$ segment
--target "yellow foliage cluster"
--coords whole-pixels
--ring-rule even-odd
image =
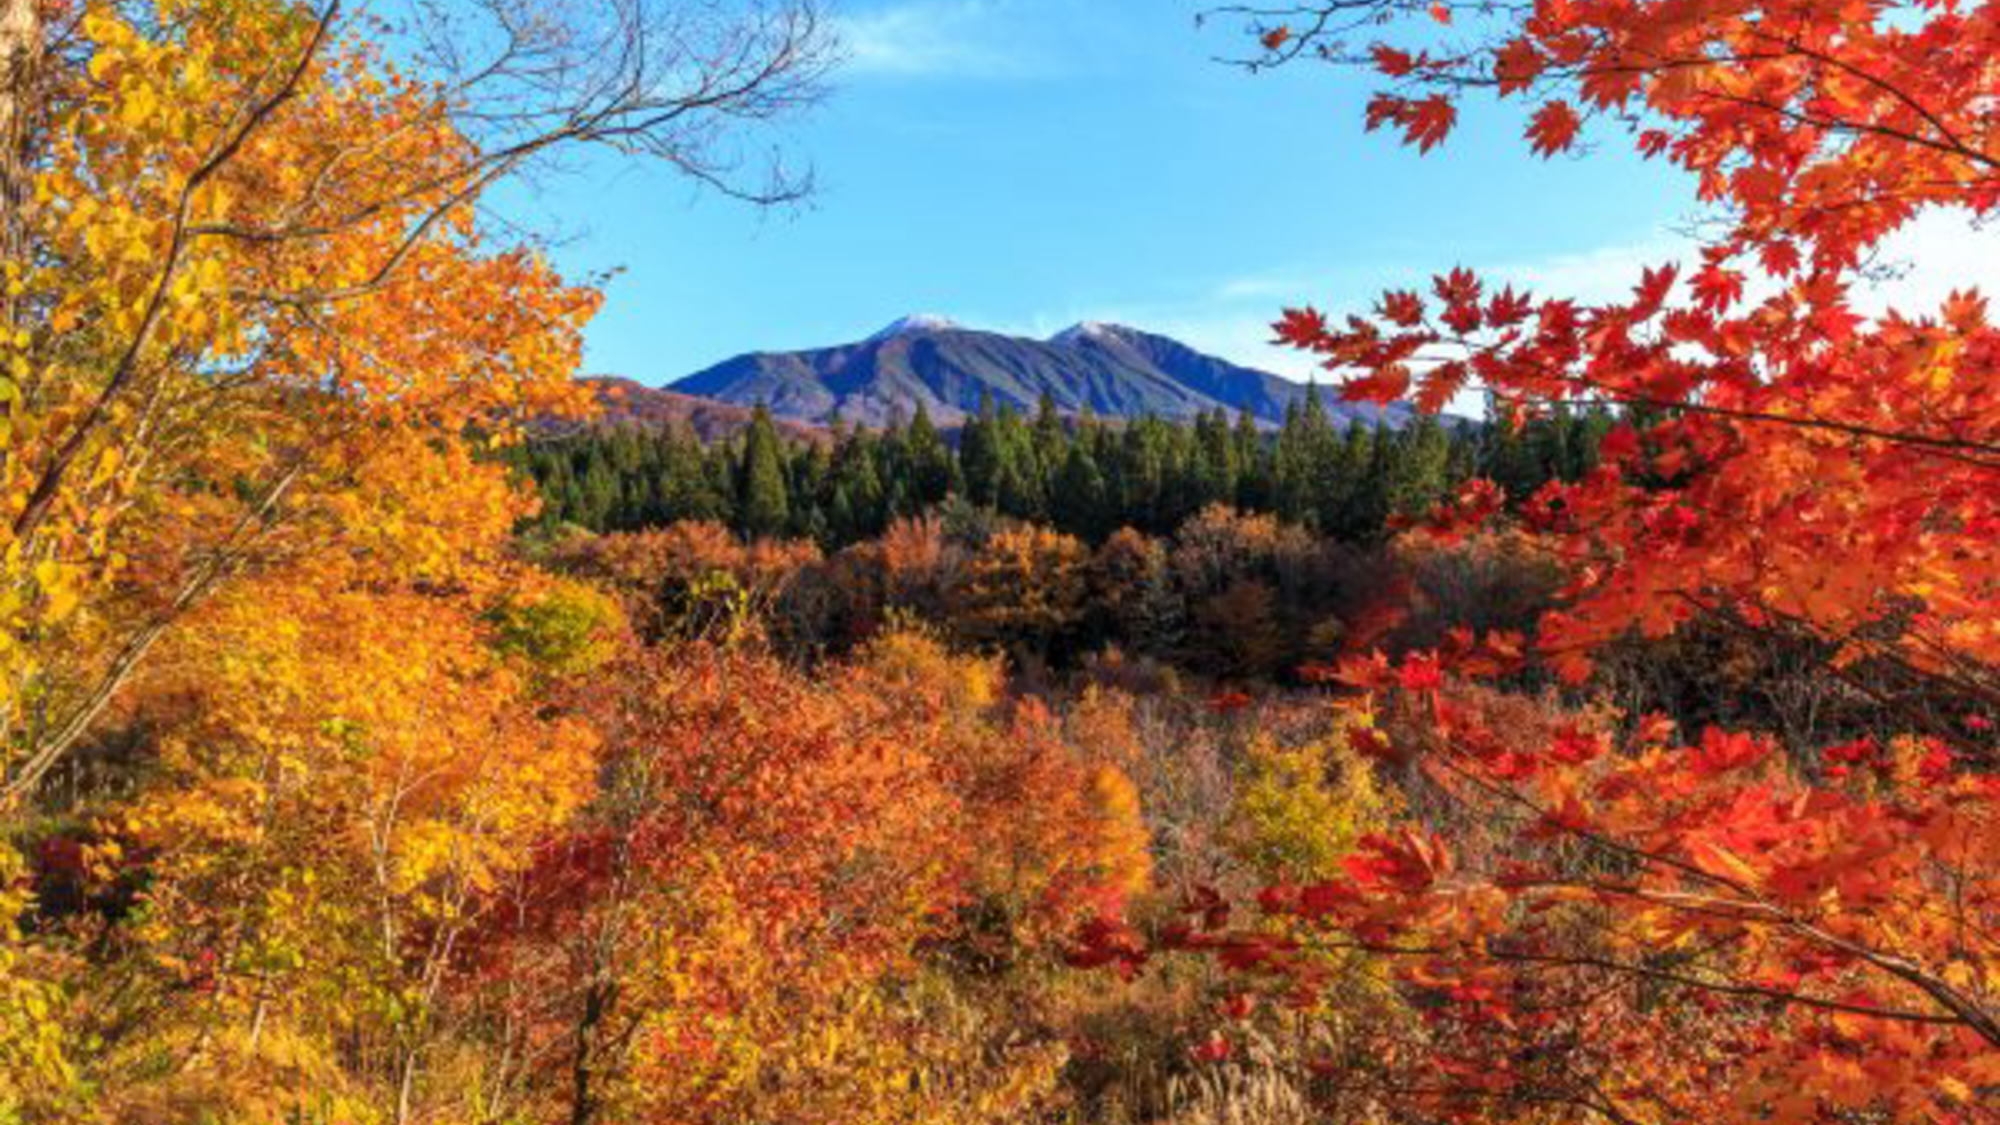
[[[342,1090],[328,1045],[342,1038],[409,1066],[430,1031],[453,946],[505,880],[534,858],[534,844],[570,820],[594,792],[597,739],[587,726],[536,701],[535,682],[588,670],[615,639],[615,618],[602,594],[518,575],[516,600],[489,611],[488,596],[510,570],[497,562],[504,522],[465,520],[494,482],[485,470],[459,477],[462,506],[439,494],[414,507],[399,484],[344,495],[342,511],[368,506],[348,552],[320,553],[235,584],[194,612],[134,685],[131,720],[153,730],[158,756],[145,788],[98,819],[96,853],[114,875],[121,856],[144,857],[148,882],[142,910],[122,931],[137,953],[125,991],[91,998],[90,1027],[132,1022],[91,1061],[91,1075],[125,1111],[192,1113],[197,1104],[255,1119],[306,1109]],[[426,444],[393,452],[411,478],[444,489],[453,454]],[[146,1057],[163,1053],[180,1060],[156,1081],[133,1081]],[[402,581],[389,582],[362,562],[400,551]],[[524,616],[524,609],[553,609],[555,627]],[[426,563],[449,555],[449,570]]]
[[[0,1121],[20,1121],[28,1111],[50,1115],[69,1105],[81,1092],[72,1066],[64,1055],[60,992],[44,966],[36,965],[37,952],[24,944],[18,919],[29,903],[19,889],[25,872],[21,857],[10,847],[0,846]]]
[[[486,251],[468,210],[449,206],[470,152],[436,88],[400,77],[364,42],[336,37],[306,8],[273,0],[85,6],[65,48],[86,65],[50,70],[31,203],[18,218],[32,254],[6,263],[8,323],[0,326],[0,723],[11,802],[19,800],[66,753],[162,631],[217,585],[279,551],[308,550],[329,526],[376,566],[446,584],[466,578],[465,541],[421,506],[453,505],[467,522],[510,523],[524,506],[496,475],[472,473],[458,437],[471,424],[504,437],[512,415],[581,410],[584,394],[569,380],[596,294],[567,286],[532,253]]]
[[[1372,765],[1352,748],[1353,733],[1372,729],[1372,719],[1359,711],[1339,711],[1330,733],[1295,745],[1285,745],[1269,734],[1258,733],[1247,748],[1240,769],[1227,834],[1232,849],[1266,881],[1312,881],[1332,878],[1360,835],[1385,827],[1399,811],[1398,797],[1378,782]]]

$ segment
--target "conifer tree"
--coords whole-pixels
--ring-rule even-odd
[[[1195,495],[1189,499],[1197,509],[1213,503],[1233,503],[1236,495],[1238,472],[1237,451],[1224,414],[1219,411],[1204,412],[1197,417],[1194,436],[1195,442],[1193,471],[1190,475]]]
[[[997,457],[994,504],[1002,513],[1018,519],[1037,521],[1046,518],[1046,489],[1036,450],[1034,434],[1027,422],[1009,405],[1003,403],[995,415],[993,429]]]
[[[1044,482],[1052,481],[1063,465],[1069,438],[1054,400],[1049,392],[1044,391],[1039,397],[1032,429],[1033,452],[1039,474]]]
[[[737,503],[736,518],[738,530],[747,537],[759,538],[783,535],[791,519],[783,450],[767,408],[760,403],[745,434],[737,472]]]
[[[827,514],[824,532],[830,542],[842,545],[873,537],[886,526],[885,492],[876,466],[875,443],[864,431],[858,431],[840,445],[834,456],[829,478],[835,505]]]
[[[1239,472],[1234,503],[1241,510],[1269,511],[1272,493],[1272,446],[1259,431],[1254,415],[1246,408],[1239,411],[1231,439]]]
[[[1107,510],[1105,481],[1092,456],[1089,445],[1082,441],[1073,441],[1069,445],[1050,496],[1050,515],[1058,529],[1091,542],[1096,542],[1109,532],[1113,517]]]
[[[1402,516],[1416,516],[1425,513],[1443,499],[1449,487],[1448,475],[1451,452],[1447,435],[1435,416],[1424,415],[1403,431],[1392,445],[1394,456],[1389,470],[1379,489],[1390,513]]]
[[[995,405],[989,393],[982,392],[977,412],[966,420],[961,434],[959,456],[966,497],[975,505],[990,506],[996,502],[1001,465],[1001,452],[999,448]]]
[[[957,467],[951,451],[939,434],[923,403],[919,401],[904,434],[902,450],[906,463],[904,473],[906,492],[910,502],[922,509],[941,502],[959,486]]]

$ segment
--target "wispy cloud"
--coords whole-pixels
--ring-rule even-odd
[[[845,72],[850,75],[900,77],[1012,78],[1030,76],[1036,69],[1035,60],[1009,42],[991,0],[908,0],[899,4],[843,14],[835,20],[835,30],[846,56]]]
[[[1973,288],[2000,298],[2000,224],[1978,224],[1963,212],[1937,211],[1926,213],[1884,241],[1876,261],[1882,276],[1855,285],[1853,300],[1860,312],[1873,316],[1894,308],[1912,314],[1934,312],[1952,291]],[[1630,293],[1643,268],[1677,261],[1685,270],[1698,260],[1698,246],[1690,237],[1664,232],[1642,241],[1496,267],[1482,271],[1494,280],[1532,287],[1538,294],[1567,296],[1586,301],[1614,300]],[[1754,300],[1771,292],[1753,284],[1750,295]]]
[[[1002,328],[1041,335],[1081,319],[1111,321],[1169,335],[1206,352],[1300,381],[1329,378],[1311,356],[1273,344],[1271,323],[1284,306],[1309,303],[1335,314],[1367,310],[1385,287],[1424,286],[1439,263],[1380,263],[1319,270],[1282,266],[1214,281],[1184,298],[1072,308]],[[1913,313],[1933,312],[1953,289],[1975,288],[2000,300],[2000,224],[1978,227],[1962,214],[1940,213],[1924,216],[1886,242],[1880,259],[1895,275],[1888,280],[1856,286],[1855,303],[1867,315],[1894,308]],[[1687,236],[1664,230],[1626,242],[1587,250],[1493,263],[1470,263],[1490,282],[1588,302],[1616,300],[1630,294],[1643,269],[1675,261],[1685,266],[1697,259],[1697,244]],[[1484,409],[1476,391],[1451,404],[1454,411],[1474,416]]]
[[[1963,212],[1933,212],[1921,216],[1885,242],[1879,262],[1896,276],[1877,283],[1857,294],[1857,303],[1871,313],[1893,307],[1914,314],[1935,312],[1952,291],[1976,288],[1984,295],[2000,299],[2000,224],[1977,224]]]
[[[1644,269],[1672,263],[1684,264],[1696,258],[1697,246],[1691,238],[1664,231],[1638,241],[1486,267],[1479,271],[1496,284],[1510,284],[1543,296],[1560,296],[1588,302],[1611,301],[1631,293]]]
[[[1260,275],[1232,278],[1221,282],[1214,288],[1212,296],[1216,301],[1228,303],[1252,300],[1295,299],[1309,288],[1311,283],[1296,276]]]

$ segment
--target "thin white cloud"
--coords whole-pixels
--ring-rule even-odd
[[[1952,291],[1976,288],[1987,297],[2000,298],[2000,224],[1975,224],[1964,212],[1932,212],[1924,214],[1887,241],[1877,262],[1897,275],[1856,292],[1856,303],[1871,314],[1893,308],[1915,315],[1935,312]]]
[[[1612,301],[1630,294],[1646,268],[1691,261],[1697,255],[1696,243],[1689,238],[1663,231],[1640,241],[1483,268],[1479,272],[1494,284],[1510,284],[1544,296],[1559,296],[1586,302]]]
[[[1216,301],[1233,302],[1251,300],[1294,299],[1311,284],[1294,275],[1256,275],[1229,279],[1217,285],[1211,294]]]
[[[1081,320],[1110,321],[1167,335],[1210,354],[1299,381],[1331,379],[1309,355],[1272,343],[1272,323],[1287,305],[1311,304],[1333,314],[1366,311],[1386,287],[1426,287],[1435,264],[1390,264],[1368,271],[1351,265],[1322,272],[1287,267],[1229,278],[1206,286],[1199,296],[1186,300],[1071,308],[1061,315],[1044,314],[1000,329],[1041,336]],[[1854,297],[1859,310],[1872,316],[1892,307],[1914,314],[1934,313],[1951,291],[1976,288],[2000,302],[2000,223],[1977,226],[1961,213],[1926,214],[1886,242],[1879,260],[1896,274],[1891,279],[1858,285]],[[1618,300],[1630,294],[1645,268],[1676,262],[1686,266],[1697,259],[1697,243],[1683,234],[1661,231],[1626,244],[1473,267],[1492,284],[1511,284],[1543,296],[1564,296],[1587,302]],[[1470,391],[1450,405],[1454,412],[1474,416],[1484,412],[1478,391]]]
[[[2000,224],[1976,224],[1965,212],[1932,210],[1884,241],[1875,262],[1882,277],[1857,283],[1852,293],[1856,307],[1869,316],[1895,308],[1913,315],[1934,312],[1953,290],[1975,289],[2000,298]],[[1566,296],[1587,302],[1613,300],[1629,294],[1645,268],[1677,261],[1685,269],[1698,259],[1697,243],[1683,235],[1663,232],[1639,242],[1481,270],[1490,280],[1528,286],[1541,296]],[[1753,278],[1752,298],[1761,292]]]
[[[845,74],[858,76],[989,78],[1025,77],[1035,70],[1034,61],[1009,43],[990,0],[909,0],[895,5],[841,15],[835,19],[835,33],[845,53]]]

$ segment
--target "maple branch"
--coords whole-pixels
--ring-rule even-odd
[[[1447,743],[1446,768],[1489,795],[1534,811],[1537,822],[1552,825],[1556,830],[1648,865],[1659,865],[1730,891],[1738,900],[1719,903],[1752,918],[1761,917],[1780,928],[1863,961],[1924,992],[1967,1027],[2000,1048],[2000,1015],[1913,961],[1831,933],[1816,924],[1767,900],[1761,893],[1738,880],[1706,870],[1690,862],[1608,837],[1595,829],[1554,818],[1527,796],[1511,788],[1490,783],[1457,765]],[[1644,891],[1646,896],[1672,907],[1672,897],[1657,891]]]
[[[1517,790],[1494,783],[1463,767],[1456,759],[1464,755],[1447,740],[1439,740],[1444,750],[1444,766],[1465,782],[1489,796],[1521,807],[1530,813],[1534,822],[1558,824],[1561,831],[1645,866],[1662,866],[1700,882],[1721,887],[1752,904],[1760,898],[1753,889],[1729,877],[1713,873],[1691,862],[1614,839],[1586,826],[1561,823],[1552,818],[1548,810]]]
[[[166,608],[156,613],[123,643],[90,691],[50,735],[36,739],[37,744],[13,777],[0,788],[0,812],[12,809],[33,792],[42,779],[86,733],[154,645],[184,613],[204,598],[246,555],[249,544],[271,524],[271,515],[305,469],[304,455],[300,453],[266,491],[259,503],[241,516],[228,537],[194,568]]]
[[[1995,158],[1976,150],[1967,149],[1949,140],[1935,139],[1871,121],[1855,121],[1816,115],[1780,103],[1734,94],[1704,89],[1699,96],[1722,103],[1767,112],[1798,124],[1837,133],[1875,136],[1949,155],[1959,156],[1989,164],[2000,163]]]
[[[45,466],[11,528],[17,541],[31,538],[47,516],[65,477],[94,431],[137,374],[140,359],[163,314],[171,287],[178,276],[191,235],[191,221],[196,192],[225,166],[264,123],[295,94],[323,44],[340,9],[340,0],[331,0],[315,22],[305,44],[275,91],[252,106],[242,120],[188,177],[179,192],[169,245],[141,316],[102,389]]]
[[[1997,760],[1995,751],[1966,737],[1962,732],[1928,714],[1913,709],[1906,700],[1892,695],[1876,676],[1861,674],[1854,666],[1828,660],[1824,665],[1837,679],[1886,709],[1902,714],[1914,730],[1925,731],[1957,748],[1968,758],[1990,762]],[[1879,661],[1876,671],[1893,670],[1921,680],[1925,675],[1882,646],[1863,641],[1852,632],[1832,637],[1805,619],[1758,602],[1755,610],[1791,628],[1793,640],[1810,640],[1836,647],[1851,644],[1866,644],[1871,661]],[[1673,595],[1711,623],[1745,637],[1764,638],[1785,633],[1753,627],[1731,608],[1708,601],[1687,590],[1678,590]],[[1945,679],[1947,685],[1956,688],[1977,692],[1978,685],[1959,679]]]
[[[1607,405],[1636,406],[1726,418],[1755,423],[1781,425],[1840,433],[1852,437],[1909,446],[1931,455],[1941,456],[1983,468],[2000,470],[2000,444],[1965,438],[1947,437],[1910,432],[1885,430],[1866,425],[1816,417],[1779,414],[1752,409],[1722,407],[1691,400],[1666,400],[1615,392],[1601,401]],[[1967,456],[1962,450],[1994,455],[1995,459]],[[1596,390],[1607,389],[1587,382],[1579,383]]]
[[[1637,407],[1726,418],[1737,421],[1779,425],[1838,433],[1851,437],[1912,447],[1926,454],[1943,457],[1982,468],[2000,470],[2000,442],[1899,430],[1887,430],[1862,423],[1736,407],[1723,407],[1689,398],[1663,399],[1617,388],[1583,374],[1563,372],[1556,377],[1570,389],[1571,398],[1560,400],[1574,405]],[[1487,349],[1476,339],[1449,333],[1427,322],[1426,326],[1439,343],[1447,343],[1470,355]],[[1545,406],[1557,404],[1557,399],[1494,390],[1496,397],[1510,404]]]
[[[1459,959],[1500,964],[1524,964],[1595,969],[1718,993],[1773,1001],[1817,1010],[1897,1022],[1928,1025],[1965,1026],[1969,1022],[1958,1015],[1868,1006],[1745,982],[1715,981],[1656,967],[1587,954],[1542,954],[1435,946],[1402,946],[1356,940],[1338,940],[1322,943],[1325,947],[1380,955]],[[1578,883],[1569,885],[1601,890],[1597,884]]]
[[[1788,51],[1817,61],[1863,81],[1887,94],[1915,112],[1944,138],[1946,147],[1968,159],[1994,167],[2000,167],[2000,157],[1970,147],[1931,109],[1901,87],[1835,55],[1810,48],[1795,38],[1783,38]],[[1778,39],[1753,26],[1750,35]]]

